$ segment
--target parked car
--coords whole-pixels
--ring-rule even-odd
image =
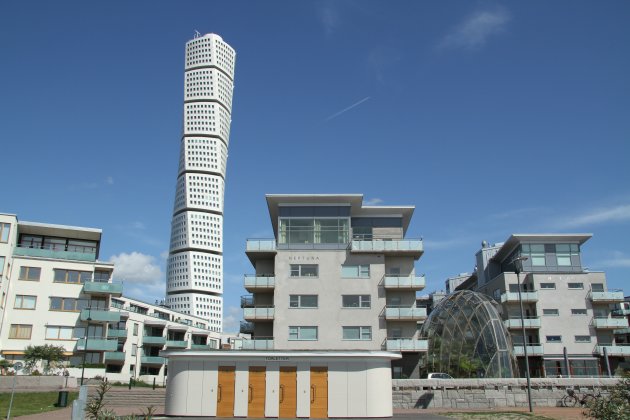
[[[453,377],[446,373],[430,373],[427,375],[427,379],[453,379]]]

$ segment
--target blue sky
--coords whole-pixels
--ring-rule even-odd
[[[590,232],[595,235],[583,248],[583,263],[592,270],[606,270],[610,288],[623,288],[630,295],[630,36],[630,3],[624,1],[434,2],[351,1],[216,2],[208,1],[164,2],[4,1],[0,6],[0,138],[2,149],[0,211],[16,213],[21,220],[99,227],[105,232],[100,258],[116,260],[118,276],[129,295],[151,301],[162,298],[182,122],[184,45],[195,31],[219,33],[237,52],[234,99],[226,191],[224,236],[226,329],[237,328],[243,274],[253,272],[243,252],[246,237],[271,237],[264,193],[363,193],[369,203],[416,205],[416,212],[407,236],[425,238],[425,252],[416,269],[428,277],[427,291],[443,288],[447,276],[472,270],[481,241],[501,242],[514,232]]]

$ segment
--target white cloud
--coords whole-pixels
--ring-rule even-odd
[[[565,228],[574,228],[612,222],[622,222],[630,220],[630,204],[625,204],[623,205],[619,205],[607,208],[601,208],[590,210],[582,214],[571,217],[561,222],[560,225]]]
[[[338,11],[329,5],[327,5],[319,10],[319,14],[320,20],[322,24],[326,35],[331,36],[335,32],[338,27],[340,23],[340,19]]]
[[[593,265],[599,266],[608,267],[615,267],[630,268],[630,256],[624,254],[624,253],[617,251],[612,253],[611,258],[601,261]]]
[[[383,200],[379,198],[370,198],[372,199],[365,200],[363,204],[368,206],[377,205],[383,203]]]
[[[106,184],[108,185],[112,185],[114,184],[114,180],[112,176],[108,176],[106,179]]]
[[[229,306],[226,310],[224,314],[223,323],[223,331],[227,333],[235,333],[239,331],[241,316],[241,309],[236,306]]]
[[[500,33],[505,30],[505,28],[510,19],[509,13],[501,8],[493,11],[478,11],[472,14],[460,24],[455,27],[450,33],[446,35],[438,45],[439,48],[459,48],[471,50],[483,47],[490,36]]]
[[[110,260],[115,266],[114,277],[118,280],[133,283],[151,284],[157,280],[162,281],[164,276],[162,270],[155,261],[155,257],[134,251],[130,253],[122,253],[112,256]]]

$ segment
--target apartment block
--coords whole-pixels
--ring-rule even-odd
[[[109,375],[122,380],[143,375],[165,376],[165,360],[159,356],[159,350],[171,348],[216,349],[220,341],[219,333],[213,332],[208,320],[162,307],[123,297],[123,284],[113,282],[114,264],[99,260],[102,233],[99,229],[19,221],[15,215],[0,214],[0,312],[0,355],[9,360],[22,360],[25,347],[48,344],[64,347],[68,366],[88,365],[98,369],[101,376]]]
[[[416,292],[425,288],[425,278],[416,274],[415,263],[423,254],[422,239],[410,239],[405,236],[414,211],[413,206],[363,206],[363,196],[356,194],[325,195],[267,195],[266,199],[275,239],[249,239],[245,250],[254,268],[254,273],[245,275],[244,286],[252,294],[241,297],[245,320],[241,325],[241,332],[251,334],[251,339],[243,342],[243,349],[262,350],[387,350],[404,353],[402,361],[393,361],[395,373],[410,377],[416,374],[420,354],[427,350],[426,342],[417,335],[417,322],[426,318],[426,309],[416,306]]]
[[[504,324],[510,332],[520,370],[524,373],[524,356],[527,352],[531,375],[535,377],[580,376],[594,376],[612,374],[630,353],[630,346],[615,333],[628,328],[628,319],[624,317],[618,305],[624,301],[623,291],[608,289],[605,273],[586,270],[582,264],[582,248],[592,235],[588,234],[514,234],[503,243],[491,245],[484,241],[476,256],[477,270],[457,288],[475,290],[492,297],[499,303]],[[520,308],[521,301],[523,305],[523,320]],[[525,326],[525,339],[522,335]],[[522,270],[519,277],[516,272]]]

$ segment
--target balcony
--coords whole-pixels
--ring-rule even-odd
[[[382,282],[385,289],[404,290],[412,290],[416,291],[423,290],[426,284],[426,280],[424,276],[397,276],[385,275]]]
[[[262,338],[246,339],[242,339],[242,345],[241,350],[274,350],[274,342],[273,337],[264,337],[266,338],[260,337]]]
[[[589,291],[589,298],[592,302],[597,303],[607,303],[624,302],[624,296],[623,291],[619,290],[613,290],[609,291]]]
[[[246,254],[252,263],[260,259],[270,259],[274,257],[276,253],[276,241],[273,239],[247,239],[246,246]]]
[[[166,344],[166,338],[162,336],[143,336],[142,340],[143,344],[152,345],[157,345],[162,346]]]
[[[408,352],[426,352],[428,349],[428,340],[424,339],[406,338],[388,338],[385,342],[385,350],[389,351]]]
[[[401,255],[412,256],[418,259],[423,253],[423,243],[422,239],[402,239],[380,240],[358,240],[354,239],[351,241],[350,248],[351,252],[358,253],[378,253],[394,255]]]
[[[90,318],[89,322],[98,323],[116,323],[120,321],[121,317],[121,313],[117,311],[112,311],[100,309],[82,309],[80,315],[80,321],[88,321],[88,318]]]
[[[127,337],[127,330],[125,329],[119,329],[109,328],[107,332],[107,337],[110,338],[121,338],[126,339]]]
[[[244,308],[244,319],[248,321],[256,321],[273,320],[275,313],[275,308],[271,306],[257,306],[253,307],[248,307]]]
[[[525,328],[532,329],[541,328],[541,321],[539,317],[525,317],[522,323],[520,318],[511,318],[503,321],[506,328],[511,329],[521,329],[524,323]]]
[[[112,352],[105,352],[104,355],[104,362],[107,363],[111,363],[113,362],[124,363],[125,359],[125,352],[118,351],[114,351]]]
[[[427,312],[426,308],[418,307],[408,307],[390,306],[386,306],[385,311],[385,320],[405,320],[416,321],[425,319],[427,316]]]
[[[604,349],[606,349],[606,353],[610,356],[630,356],[630,345],[626,344],[599,344],[594,347],[593,353],[600,355],[604,355]]]
[[[519,292],[505,292],[501,294],[501,303],[519,303]],[[538,291],[521,291],[522,302],[538,302]]]
[[[93,338],[89,337],[87,340],[83,338],[78,340],[76,346],[76,351],[116,351],[118,347],[118,340],[110,340],[102,338]],[[86,346],[86,340],[87,342],[87,349]]]
[[[525,347],[527,347],[527,356],[542,356],[544,353],[544,348],[542,344],[529,344]],[[524,346],[515,344],[513,350],[514,348],[514,356],[524,356]]]
[[[622,335],[626,334],[630,334],[630,328],[623,328],[619,329],[615,329],[614,331],[614,334]]]
[[[61,250],[52,248],[28,247],[23,247],[18,245],[14,248],[13,255],[54,259],[68,260],[96,262],[96,252],[95,248],[89,247],[81,247],[77,248],[72,251]]]
[[[275,286],[275,276],[265,276],[249,275],[245,275],[244,284],[245,289],[250,292],[260,291],[265,290],[273,290]]]
[[[175,348],[184,349],[188,347],[188,342],[184,340],[166,340],[166,347],[169,348]]]
[[[140,361],[141,359],[141,364],[150,365],[162,365],[166,363],[166,359],[164,357],[156,356],[141,356]]]
[[[210,350],[215,350],[208,344],[191,344],[190,349],[193,350],[199,351]]]
[[[239,332],[243,334],[253,334],[254,330],[254,324],[250,322],[245,321],[241,321],[240,323],[240,327]]]
[[[630,308],[624,308],[620,309],[615,309],[612,311],[612,315],[615,316],[626,316],[630,315]]]
[[[118,296],[121,296],[123,291],[123,283],[117,283],[94,282],[85,282],[83,286],[83,293],[88,294],[94,294]]]
[[[613,318],[604,317],[600,318],[593,318],[592,323],[593,327],[599,329],[620,329],[629,327],[628,319],[624,318]]]

